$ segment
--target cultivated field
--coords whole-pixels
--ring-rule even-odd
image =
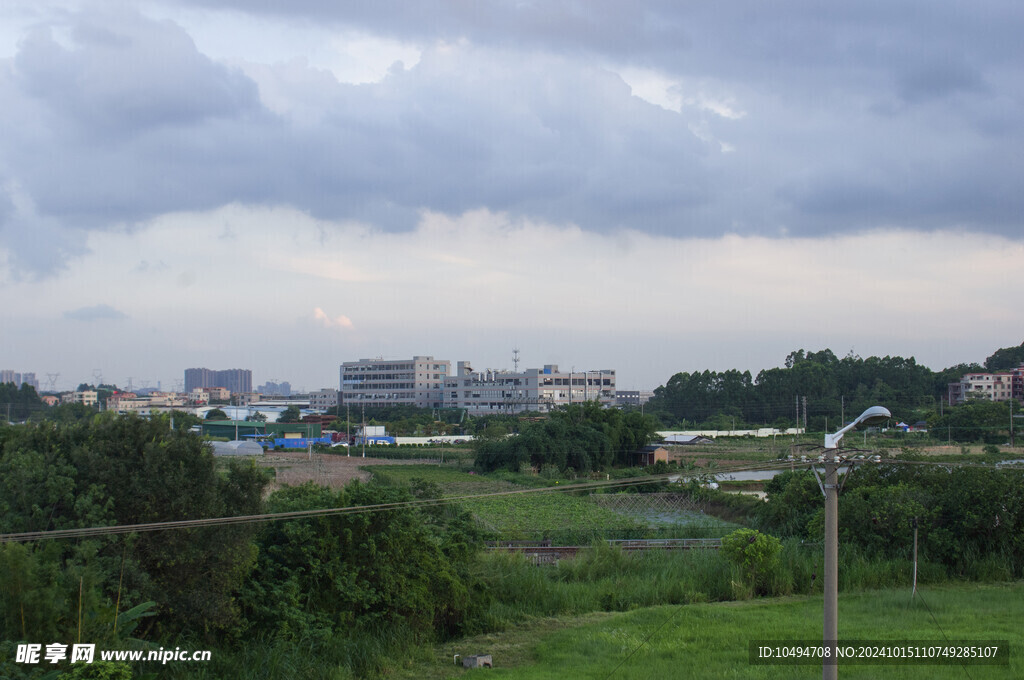
[[[703,537],[724,535],[737,526],[666,501],[655,503],[656,499],[645,494],[600,493],[593,496],[579,492],[559,492],[558,482],[544,483],[542,492],[528,490],[538,488],[539,478],[524,481],[536,482],[531,486],[437,465],[407,465],[375,468],[373,472],[389,483],[403,485],[416,478],[436,484],[444,496],[464,496],[497,493],[509,494],[488,498],[476,498],[459,501],[493,537],[505,540],[554,540],[564,545],[585,544],[596,538],[639,538],[651,535],[659,535],[667,529],[676,529],[677,534]]]

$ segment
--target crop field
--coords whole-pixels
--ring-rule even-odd
[[[673,529],[701,537],[715,537],[724,535],[738,526],[687,508],[681,508],[665,502],[658,494],[601,494],[593,496],[559,492],[556,485],[551,490],[459,501],[475,517],[493,538],[505,540],[550,540],[569,543],[587,543],[596,538],[639,538]],[[534,488],[505,480],[436,465],[375,466],[372,473],[388,484],[405,485],[417,478],[437,485],[445,497],[528,490]]]
[[[509,540],[524,540],[538,538],[552,538],[576,542],[594,537],[614,536],[624,538],[642,536],[644,526],[638,520],[600,506],[587,497],[554,492],[546,492],[467,501],[466,506],[486,528]]]
[[[376,467],[371,470],[372,474],[388,484],[397,485],[407,485],[414,479],[419,479],[439,486],[443,496],[461,496],[517,490],[524,487],[507,481],[494,479],[485,476],[464,471],[449,466],[433,465],[389,465]]]

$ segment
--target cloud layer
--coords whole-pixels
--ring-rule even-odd
[[[178,210],[206,210],[232,203],[287,205],[329,220],[356,220],[390,230],[413,229],[421,209],[454,215],[480,208],[603,232],[625,229],[682,237],[719,235],[822,235],[894,227],[926,230],[959,228],[1020,237],[1022,133],[1018,115],[1022,92],[1020,29],[1024,21],[1015,4],[937,2],[912,7],[870,2],[840,9],[799,2],[770,8],[753,1],[703,7],[664,3],[491,3],[470,8],[457,3],[373,4],[372,9],[327,2],[267,3],[196,2],[189,7],[157,2],[150,15],[96,11],[89,3],[71,13],[53,12],[24,27],[0,76],[0,125],[20,133],[0,140],[0,244],[7,249],[9,265],[25,273],[49,272],[82,249],[82,229],[104,229]],[[353,84],[307,59],[300,43],[288,59],[264,60],[258,46],[239,39],[230,54],[207,55],[191,36],[220,26],[253,25],[252,40],[282,24],[301,34],[310,18],[329,28],[307,30],[313,42],[360,30],[419,58],[413,66],[394,65],[378,82]],[[45,252],[26,232],[52,233]]]

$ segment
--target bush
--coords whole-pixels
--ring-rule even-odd
[[[752,529],[741,528],[722,538],[722,553],[731,562],[741,569],[748,587],[756,591],[758,587],[775,568],[782,545],[778,538]]]

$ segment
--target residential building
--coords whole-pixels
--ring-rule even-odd
[[[263,396],[279,396],[288,397],[292,395],[292,391],[290,382],[286,381],[279,383],[272,381],[267,381],[265,384],[258,386],[256,391],[260,392]]]
[[[262,395],[257,392],[243,392],[241,393],[237,393],[232,396],[232,401],[235,406],[245,407],[262,400]]]
[[[961,404],[969,398],[983,398],[995,401],[1005,401],[1013,399],[1024,402],[1024,363],[1016,368],[1009,371],[993,373],[966,373],[958,382],[948,383],[948,402],[952,405]]]
[[[184,389],[187,394],[198,388],[215,387],[223,387],[232,393],[247,392],[252,392],[252,372],[248,369],[238,369],[212,370],[204,368],[191,368],[185,370],[185,384]]]
[[[325,388],[309,393],[309,408],[317,410],[325,410],[337,406],[339,402],[339,393],[337,389]]]
[[[227,388],[219,387],[202,387],[191,390],[188,394],[188,402],[198,405],[207,404],[213,401],[228,402],[231,398],[231,393]]]
[[[340,368],[341,403],[353,406],[381,407],[385,406],[408,405],[424,408],[436,408],[442,406],[442,387],[450,372],[450,361],[436,359],[431,356],[415,356],[410,359],[364,359],[343,363]]]
[[[522,372],[499,371],[490,369],[480,372],[474,371],[468,361],[459,361],[457,365],[457,374],[444,380],[443,407],[466,409],[470,414],[513,413],[528,411],[546,412],[559,406],[596,400],[607,407],[615,404],[615,370],[561,371],[557,365],[550,364],[538,369],[528,369]]]
[[[94,390],[86,390],[84,391],[75,391],[62,394],[61,399],[62,403],[80,403],[89,406],[94,406],[98,404],[98,393]]]
[[[657,462],[668,462],[668,450],[661,446],[657,445],[650,445],[642,448],[633,454],[635,460],[635,464],[641,466],[648,466],[653,465]]]
[[[222,387],[208,387],[206,388],[202,388],[208,395],[210,401],[228,401],[231,397],[231,392],[228,388]]]
[[[0,370],[0,384],[13,383],[17,388],[26,383],[38,392],[39,388],[39,384],[34,372],[29,372],[21,373],[8,369]]]
[[[110,411],[121,412],[132,410],[138,410],[138,403],[143,401],[148,408],[148,398],[140,398],[135,392],[119,391],[108,396],[106,403],[106,410]]]

